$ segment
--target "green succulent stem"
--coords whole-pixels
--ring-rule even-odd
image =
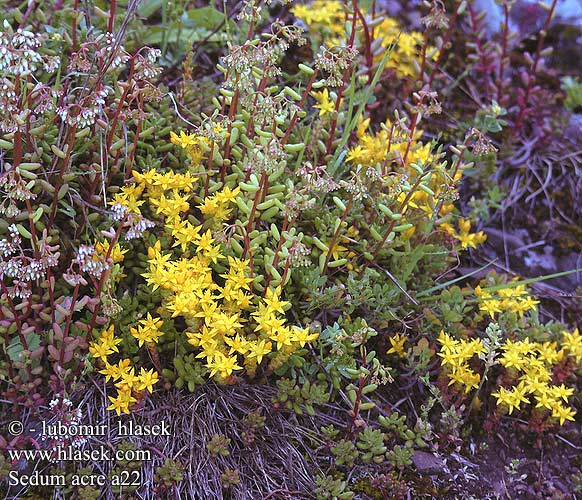
[[[321,274],[322,276],[325,275],[331,257],[332,251],[337,241],[340,232],[350,210],[351,206],[353,202],[354,195],[351,193],[347,202],[340,221],[329,244],[329,249],[327,253],[325,261]]]
[[[343,95],[346,87],[346,83],[348,79],[348,76],[352,68],[349,66],[344,71],[342,77],[342,82],[337,92],[337,99],[335,103],[335,111],[330,125],[329,136],[326,147],[326,156],[330,155],[332,151],[334,138],[337,125],[337,118]],[[353,48],[355,40],[358,5],[358,0],[352,0],[353,16],[350,37],[347,46],[351,49]]]
[[[306,100],[308,96],[315,81],[317,75],[317,71],[315,70],[308,80],[305,90],[302,94],[301,99],[298,105],[299,109],[303,109]],[[281,146],[285,145],[293,129],[297,122],[299,117],[298,115],[299,111],[295,110],[293,115],[290,120],[289,124],[281,140]]]
[[[362,277],[365,271],[372,261],[376,261],[377,256],[380,251],[384,245],[388,237],[392,231],[396,224],[396,220],[392,220],[389,225],[382,240],[378,244],[375,249],[373,253],[373,259],[365,262],[360,273]],[[426,177],[429,173],[429,171],[424,171],[418,178],[412,188],[407,194],[400,207],[400,212],[402,212],[408,203],[410,199],[417,189],[424,177]]]
[[[281,250],[285,239],[283,233],[289,229],[292,224],[293,220],[289,223],[288,215],[285,215],[280,233],[279,239],[277,244],[277,248],[275,252],[275,256],[273,262],[273,268],[277,269],[280,260],[279,253]],[[265,296],[273,276],[269,273],[266,280],[264,295]],[[288,260],[286,260],[285,275],[288,271]],[[284,275],[282,278],[282,283],[284,283]]]
[[[69,163],[74,144],[77,125],[75,124],[70,126],[64,143],[66,148],[65,156],[62,160],[61,167],[58,171],[58,176],[55,183],[55,187],[51,207],[51,212],[49,218],[48,226],[49,228],[53,227],[58,205],[58,194],[62,185],[65,172]],[[55,169],[59,159],[57,156],[55,162]]]

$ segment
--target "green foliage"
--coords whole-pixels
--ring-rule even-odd
[[[277,405],[283,405],[286,409],[291,410],[302,416],[304,407],[308,415],[315,416],[315,405],[320,405],[326,403],[329,399],[329,392],[326,387],[322,384],[313,383],[307,380],[300,386],[295,380],[284,378],[277,381],[278,392],[272,401]]]
[[[228,490],[240,484],[240,474],[238,469],[227,469],[221,473],[220,478],[223,488]]]
[[[475,128],[484,134],[495,133],[499,132],[509,123],[500,117],[507,115],[507,110],[501,108],[497,102],[494,100],[490,106],[480,109],[475,116]]]
[[[212,436],[211,440],[207,443],[207,448],[210,454],[215,458],[220,456],[225,457],[230,456],[229,446],[230,442],[230,438],[223,435],[216,435],[218,434]]]
[[[260,431],[265,425],[266,420],[266,416],[261,414],[260,410],[256,410],[249,413],[244,417],[243,422],[244,429],[241,433],[241,438],[244,444],[248,446],[252,445],[255,442],[257,435]]]
[[[326,476],[317,476],[316,481],[316,487],[314,491],[318,500],[350,500],[354,498],[354,493],[350,491],[347,485],[347,482],[339,479],[334,479],[334,477],[328,475]]]
[[[358,435],[358,440],[356,444],[357,448],[361,451],[361,460],[365,463],[375,462],[376,463],[382,463],[384,460],[384,455],[387,450],[387,448],[384,443],[385,439],[385,435],[379,430],[368,427]]]
[[[2,150],[0,237],[4,249],[2,253],[3,278],[0,299],[5,324],[0,325],[9,375],[13,380],[9,397],[33,409],[44,400],[39,391],[52,371],[59,376],[52,388],[55,392],[69,391],[87,369],[84,359],[94,328],[121,313],[116,289],[123,278],[123,253],[119,253],[120,231],[114,231],[103,215],[107,193],[112,182],[121,182],[142,150],[139,145],[154,141],[156,134],[141,117],[145,104],[159,99],[159,92],[153,88],[152,80],[158,73],[155,51],[146,47],[135,53],[128,52],[107,33],[104,24],[97,21],[90,32],[83,28],[83,46],[76,32],[74,40],[46,24],[46,15],[39,7],[28,21],[41,26],[33,33],[25,29],[27,40],[24,46],[13,26],[23,20],[19,9],[8,9],[0,32],[8,59],[0,71],[6,94],[0,117],[0,146]],[[122,71],[126,62],[134,69],[128,74]]]
[[[396,468],[401,470],[408,466],[412,465],[412,458],[413,452],[412,448],[406,446],[402,446],[396,445],[387,454],[387,458],[390,463]]]
[[[352,468],[359,455],[358,450],[352,441],[344,439],[341,439],[336,445],[331,448],[331,453],[334,455],[335,459],[336,466],[344,466],[348,468]]]
[[[184,480],[184,466],[178,461],[170,458],[166,458],[163,464],[156,468],[155,474],[155,478],[157,482],[161,483],[168,488]]]
[[[582,106],[582,82],[579,78],[575,78],[569,76],[562,78],[562,87],[566,93],[566,97],[564,101],[564,106],[570,111],[574,111]]]

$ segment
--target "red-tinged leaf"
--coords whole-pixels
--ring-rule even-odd
[[[44,346],[40,346],[40,347],[32,351],[30,356],[32,360],[33,359],[37,359],[41,358],[44,352],[45,348]]]
[[[54,335],[56,339],[62,341],[63,339],[63,332],[61,328],[57,322],[53,323],[53,329]]]
[[[52,345],[48,345],[48,351],[53,360],[58,360],[60,355],[59,350]]]

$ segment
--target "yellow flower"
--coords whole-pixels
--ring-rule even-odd
[[[242,337],[237,333],[234,338],[225,338],[225,343],[230,346],[229,354],[231,355],[235,353],[240,353],[238,354],[244,355],[248,352],[249,348],[249,342],[243,337]]]
[[[114,245],[110,253],[110,257],[114,263],[122,262],[124,260],[124,256],[128,251],[128,249],[122,250],[120,244],[118,243]],[[104,242],[96,242],[95,247],[96,253],[104,257],[106,256],[109,249],[110,245],[109,241],[105,240]]]
[[[185,149],[198,144],[198,138],[191,134],[187,134],[183,131],[181,131],[179,136],[172,131],[170,131],[170,140],[172,144],[178,145]]]
[[[548,390],[552,396],[558,399],[560,398],[564,400],[564,402],[568,402],[568,398],[574,393],[574,388],[566,388],[563,383],[558,386],[556,385],[548,388]]]
[[[188,244],[196,242],[200,237],[200,232],[203,226],[194,226],[187,220],[181,220],[180,218],[176,218],[171,225],[167,226],[171,229],[172,235],[176,240],[172,247],[180,245],[182,252],[185,252]]]
[[[478,233],[469,233],[471,227],[471,223],[469,219],[460,219],[459,224],[459,233],[452,236],[461,242],[461,248],[465,249],[469,247],[476,248],[478,244],[483,243],[487,238],[483,231],[479,231]]]
[[[221,191],[216,193],[216,198],[222,203],[230,203],[234,202],[236,197],[240,194],[240,187],[237,186],[233,191],[226,185]]]
[[[213,359],[209,361],[205,366],[210,369],[210,376],[212,377],[218,372],[222,378],[226,378],[231,375],[234,370],[240,370],[243,368],[237,364],[237,360],[236,356],[226,356],[221,351],[217,351]]]
[[[118,392],[117,397],[108,396],[109,400],[113,403],[107,407],[107,410],[115,410],[118,416],[120,416],[121,412],[125,413],[129,413],[129,405],[138,401],[131,395],[131,391],[122,390]]]
[[[119,338],[115,338],[114,333],[114,325],[112,324],[105,330],[101,334],[99,340],[103,346],[110,349],[114,352],[119,352],[117,346],[123,340]]]
[[[163,321],[159,318],[153,318],[149,312],[148,312],[145,319],[139,319],[139,323],[143,326],[143,328],[149,331],[153,331],[157,332],[163,325]]]
[[[550,395],[548,391],[543,391],[535,395],[537,402],[535,408],[539,408],[543,407],[547,409],[553,409],[557,403],[557,400],[551,395]]]
[[[267,312],[278,313],[284,314],[285,307],[289,305],[289,302],[280,300],[279,295],[281,292],[281,288],[279,287],[273,290],[271,288],[267,288],[265,297],[263,299],[264,304],[267,306]]]
[[[283,326],[281,326],[272,329],[269,333],[269,338],[277,343],[277,347],[280,351],[283,346],[291,346],[291,338],[289,329]]]
[[[133,368],[131,366],[131,360],[126,358],[119,361],[116,365],[112,365],[115,369],[115,379],[122,378],[129,374]]]
[[[212,247],[212,243],[215,241],[213,240],[211,230],[209,228],[200,238],[198,242],[198,247],[196,251],[199,252],[204,252],[202,251],[208,252]]]
[[[402,358],[406,358],[406,353],[404,347],[404,345],[407,339],[405,335],[399,333],[392,337],[389,337],[389,341],[392,347],[387,351],[387,354],[395,353]]]
[[[517,386],[512,389],[513,390],[508,390],[502,387],[501,387],[499,391],[491,394],[497,398],[497,405],[501,404],[505,404],[509,410],[509,414],[511,415],[514,409],[519,409],[522,402],[527,404],[529,401],[525,396],[526,388]]]
[[[561,345],[571,356],[575,357],[577,363],[582,362],[582,338],[577,327],[572,333],[564,332],[562,334],[562,340]]]
[[[334,112],[336,107],[335,103],[330,100],[329,92],[327,88],[324,88],[323,91],[315,91],[310,94],[317,100],[317,104],[312,107],[320,109],[319,116],[323,116],[326,114]]]
[[[115,385],[117,388],[125,391],[129,391],[134,388],[137,384],[139,379],[134,373],[134,369],[133,367],[128,370],[128,372],[123,374],[120,381],[116,382]]]
[[[315,332],[316,333],[309,334],[309,328],[307,327],[303,329],[297,327],[293,327],[293,341],[298,343],[303,348],[306,343],[311,342],[315,340],[319,337],[319,333]]]
[[[264,339],[256,342],[249,342],[248,346],[249,348],[249,352],[246,357],[248,359],[256,359],[257,364],[261,363],[264,356],[272,351],[272,343]]]
[[[112,365],[107,362],[105,362],[105,368],[99,371],[99,373],[105,375],[106,377],[106,381],[107,383],[110,379],[117,380],[119,377],[118,371],[116,366]]]
[[[527,357],[522,356],[522,354],[511,349],[508,349],[499,359],[501,365],[507,368],[513,367],[518,370],[523,369],[527,365],[528,361]]]
[[[124,192],[124,188],[122,188],[120,193],[114,193],[113,200],[108,203],[112,205],[118,204],[126,207],[129,212],[137,214],[141,214],[140,208],[138,208],[146,202],[143,200],[138,200],[135,195]]]
[[[130,328],[130,333],[138,340],[140,348],[145,343],[157,343],[160,336],[164,333],[159,330],[163,324],[163,321],[159,318],[153,318],[148,311],[146,318],[139,320],[140,324],[137,329],[135,328]]]
[[[464,365],[461,365],[455,369],[454,369],[450,376],[451,379],[448,385],[452,385],[453,383],[457,383],[465,387],[464,391],[467,393],[473,388],[477,388],[479,384],[480,380],[480,375],[476,373],[472,370]]]
[[[158,373],[153,370],[154,369],[147,371],[143,368],[141,368],[140,373],[137,384],[137,389],[141,391],[146,390],[152,393],[153,391],[153,385],[157,383],[159,379],[158,377]]]
[[[342,254],[345,254],[348,250],[348,248],[340,244],[340,242],[336,241],[333,246],[329,249],[328,254],[332,256],[334,261],[339,260],[342,256]],[[329,243],[327,246],[329,247]]]
[[[566,407],[561,404],[558,404],[553,407],[552,412],[552,417],[559,419],[561,425],[563,425],[566,420],[574,421],[574,415],[577,413],[570,407]]]
[[[438,338],[438,342],[442,344],[441,352],[447,353],[451,353],[455,351],[457,346],[459,342],[455,339],[446,333],[442,330],[441,330]]]
[[[220,253],[220,246],[211,246],[203,253],[204,257],[205,257],[211,261],[216,264],[218,260],[219,259],[223,259],[226,257]]]
[[[100,342],[91,342],[89,346],[89,351],[92,356],[103,361],[107,362],[107,356],[113,353],[113,349],[109,346]]]

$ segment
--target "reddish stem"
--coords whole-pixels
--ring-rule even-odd
[[[63,177],[68,165],[75,141],[76,125],[71,125],[68,130],[67,137],[64,144],[66,149],[65,156],[62,160],[62,164],[54,188],[54,192],[48,226],[50,229],[53,225],[58,203],[58,194],[62,185]],[[55,168],[58,161],[58,157],[55,157]]]
[[[105,261],[108,262],[110,258],[112,250],[119,238],[122,229],[127,219],[127,214],[120,222],[118,227],[110,243],[105,257]],[[95,326],[100,303],[95,304],[91,319],[87,330],[85,339],[87,343],[90,341],[90,337]],[[99,302],[105,281],[109,271],[109,269],[104,269],[101,275],[95,295],[95,297]]]
[[[65,325],[63,332],[63,337],[60,351],[59,360],[59,365],[63,368],[64,361],[64,357],[67,344],[65,339],[69,336],[69,332],[70,326],[74,312],[75,305],[77,301],[80,284],[81,283],[77,283],[74,288],[73,295],[70,306]]]
[[[115,15],[116,7],[116,0],[111,0],[111,1],[109,13],[108,32],[113,33]]]
[[[497,82],[497,102],[501,104],[503,95],[503,82],[504,66],[507,55],[507,45],[509,33],[509,8],[507,2],[504,2],[504,26],[502,38],[502,51],[499,63],[499,70]]]
[[[76,53],[77,47],[77,19],[79,3],[79,0],[74,0],[74,4],[72,18],[72,51]]]
[[[556,6],[557,0],[553,0],[549,10],[547,18],[541,31],[540,32],[535,57],[528,77],[528,81],[521,105],[520,106],[520,111],[516,121],[515,127],[513,129],[514,133],[520,130],[526,115],[527,103],[529,99],[539,62],[541,58],[541,53],[544,41]]]
[[[449,21],[449,24],[447,30],[443,39],[441,50],[439,50],[438,56],[434,66],[436,70],[436,68],[440,68],[444,54],[446,50],[446,47],[449,42],[452,35],[454,25],[458,16],[458,10],[463,0],[457,0],[455,3],[453,13]],[[428,86],[430,88],[436,76],[437,70],[432,71],[429,79]]]
[[[108,135],[107,140],[107,150],[109,150],[111,146],[116,127],[119,120],[120,113],[124,103],[132,86],[133,74],[134,76],[135,62],[133,56],[130,60],[130,65],[129,72],[125,88],[121,97],[119,101],[118,107],[116,109],[115,114],[111,123],[111,128]]]
[[[292,131],[298,120],[298,111],[296,110],[293,115],[281,140],[281,146],[285,145]],[[316,76],[318,72],[314,72],[311,76],[308,82],[305,90],[302,95],[301,100],[298,106],[299,109],[303,109],[306,100],[311,90],[312,86],[315,81]]]

